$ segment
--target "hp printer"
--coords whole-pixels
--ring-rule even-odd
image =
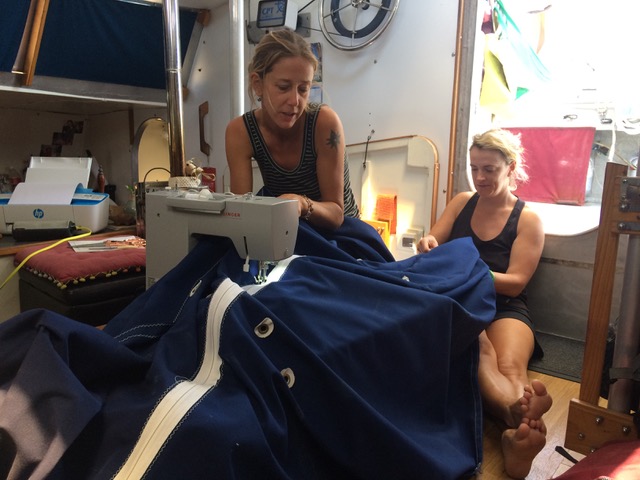
[[[37,231],[63,231],[83,227],[95,232],[102,230],[107,226],[109,215],[109,195],[102,193],[97,193],[87,189],[91,167],[92,158],[76,157],[32,157],[24,182],[18,184],[11,194],[0,194],[0,233],[12,235],[18,240],[28,238],[17,238],[16,232],[36,232],[34,235],[27,235],[29,239],[42,240],[47,239],[38,235]],[[65,236],[60,234],[57,238]]]

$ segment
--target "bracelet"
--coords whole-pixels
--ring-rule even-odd
[[[307,205],[307,211],[305,215],[304,214],[303,219],[308,221],[310,217],[314,210],[313,203],[311,199],[309,198],[304,194],[302,194],[303,199],[306,201]]]
[[[495,282],[495,276],[493,271],[489,270],[489,274],[490,274],[492,280]]]

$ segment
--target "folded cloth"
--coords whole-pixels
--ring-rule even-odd
[[[396,234],[397,218],[397,196],[392,194],[379,194],[376,199],[376,219],[389,222],[390,230],[390,234]]]

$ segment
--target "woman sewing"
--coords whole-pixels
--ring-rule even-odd
[[[342,225],[344,216],[359,217],[359,211],[350,187],[348,167],[345,161],[345,148],[343,127],[337,114],[329,106],[309,102],[313,79],[318,63],[307,42],[299,35],[287,28],[267,33],[258,44],[249,66],[249,95],[253,103],[256,99],[260,106],[234,119],[228,124],[225,136],[226,154],[230,172],[230,185],[233,193],[240,194],[251,192],[253,187],[252,157],[258,162],[267,194],[278,197],[297,200],[299,217],[318,227],[335,230]]]
[[[506,130],[494,129],[474,137],[470,152],[470,166],[475,192],[461,192],[453,198],[429,233],[418,242],[418,252],[427,252],[442,243],[459,237],[471,237],[479,252],[481,259],[490,267],[497,295],[495,319],[480,336],[479,384],[485,410],[506,424],[502,439],[503,455],[507,474],[514,478],[523,478],[528,474],[533,460],[545,445],[547,431],[541,416],[551,408],[552,400],[544,385],[536,380],[529,382],[527,368],[535,347],[534,329],[529,313],[525,288],[535,271],[542,253],[544,238],[543,226],[537,214],[513,193],[518,182],[527,180],[519,137]]]

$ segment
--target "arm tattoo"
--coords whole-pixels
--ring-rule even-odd
[[[332,148],[336,149],[340,143],[340,135],[332,130],[331,129],[330,135],[326,142],[326,144]]]

